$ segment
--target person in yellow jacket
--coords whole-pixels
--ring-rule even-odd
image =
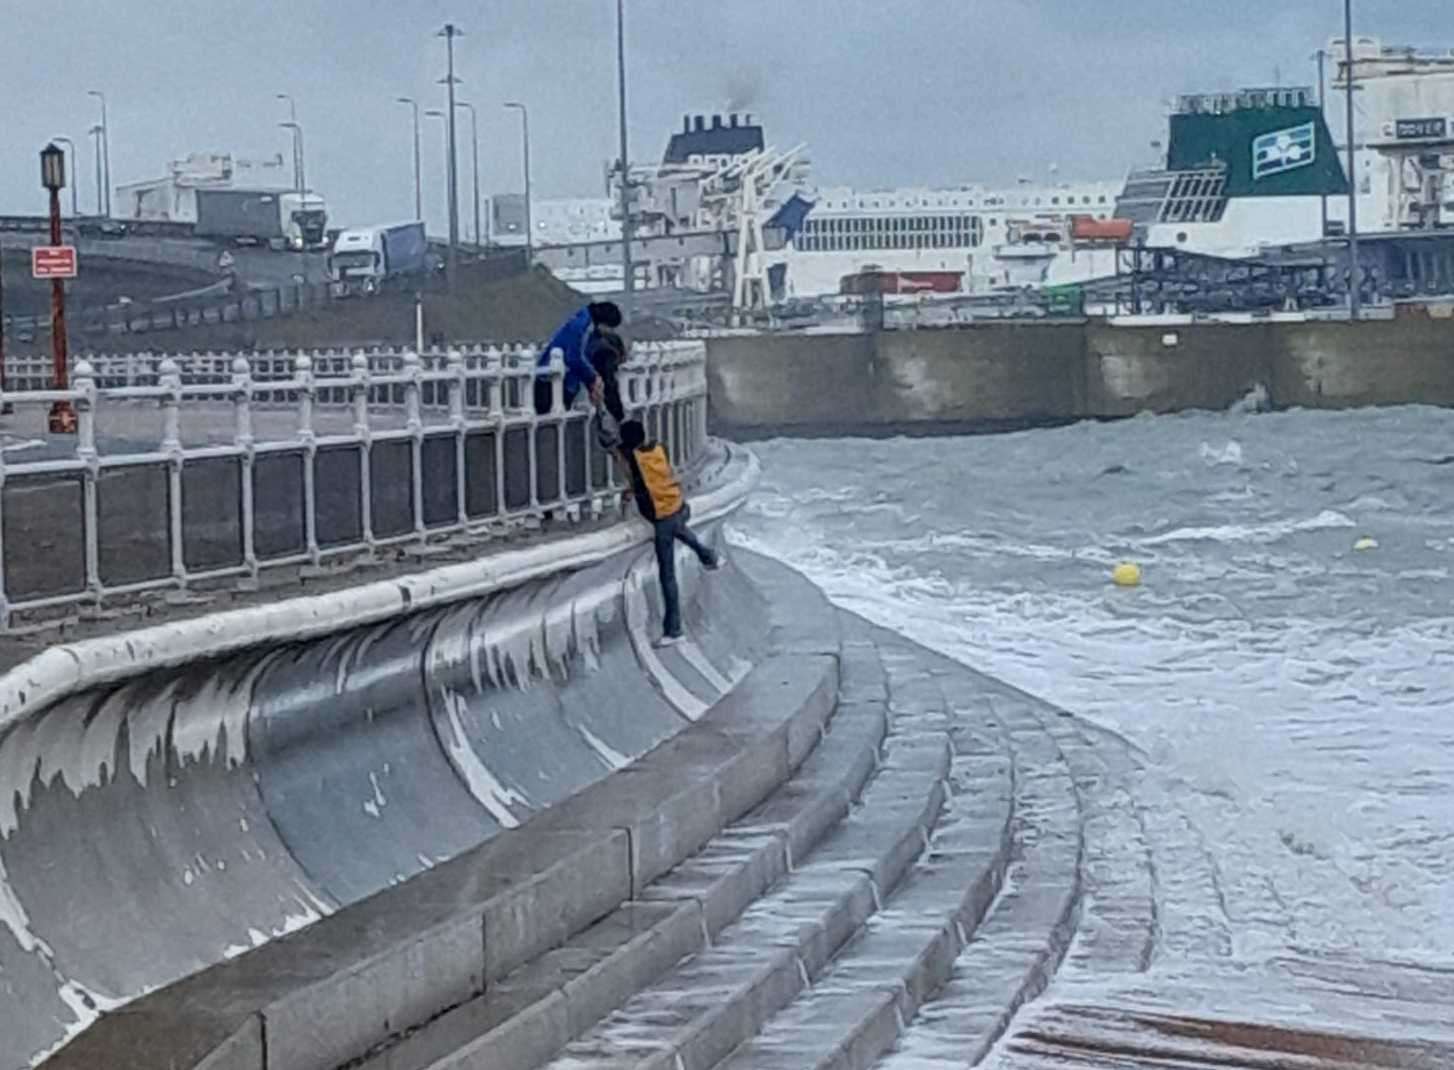
[[[690,509],[662,444],[647,440],[643,425],[635,419],[626,421],[620,426],[621,452],[627,462],[638,512],[654,525],[655,548],[664,607],[664,633],[657,646],[672,646],[684,640],[675,567],[675,542],[681,541],[691,548],[706,569],[715,570],[721,565],[718,555],[703,545],[689,527]]]

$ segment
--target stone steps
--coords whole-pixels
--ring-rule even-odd
[[[822,977],[720,1065],[725,1070],[797,1070],[810,1067],[858,1067],[871,1065],[894,1041],[918,1007],[945,980],[959,952],[993,900],[1004,874],[1010,806],[1010,772],[991,743],[980,752],[956,757],[950,773],[955,792],[925,854],[878,914],[871,916]]]
[[[722,932],[717,943],[687,960],[656,984],[640,992],[545,1065],[553,1070],[582,1067],[654,1067],[690,1070],[712,1066],[739,1045],[816,978],[868,917],[874,915],[921,851],[941,811],[949,759],[948,739],[941,736],[892,743],[886,761],[864,794],[861,806],[823,841],[799,866]]]
[[[889,1035],[877,1054],[895,1049],[881,1060],[827,1061],[808,1065],[862,1068],[879,1064],[887,1070],[905,1070],[926,1065],[969,1066],[981,1061],[1003,1034],[1018,1008],[1041,992],[1062,961],[1079,917],[1083,818],[1071,769],[1054,735],[1046,727],[1042,705],[1009,689],[987,691],[977,677],[951,662],[924,654],[925,670],[935,673],[959,724],[972,725],[976,719],[992,721],[1013,762],[1013,815],[1007,870],[1001,890],[980,924],[962,943],[952,967],[944,972],[931,999],[906,1006],[896,1035]]]
[[[360,1070],[406,1070],[483,1065],[501,1069],[536,1066],[683,959],[707,945],[846,816],[878,764],[885,723],[882,711],[866,704],[839,709],[822,740],[790,780],[754,810],[722,830],[699,853],[651,883],[612,914],[489,986],[484,994],[453,1009],[361,1061],[347,1064]],[[849,681],[872,673],[876,667],[845,659],[842,667]]]

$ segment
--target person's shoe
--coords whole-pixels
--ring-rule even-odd
[[[675,635],[664,635],[654,642],[653,646],[658,649],[662,649],[677,646],[685,641],[685,634],[677,634]]]
[[[704,570],[714,572],[720,570],[722,566],[722,559],[720,554],[714,554],[708,559],[702,562]]]

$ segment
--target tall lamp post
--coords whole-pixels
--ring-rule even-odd
[[[448,275],[452,282],[456,276],[459,235],[458,197],[455,113],[455,87],[457,80],[454,74],[454,41],[462,32],[452,23],[448,23],[436,34],[446,39],[448,67],[444,81],[447,88],[448,107],[446,113],[448,163],[447,168],[449,219]]]
[[[409,105],[412,111],[415,208],[415,219],[422,221],[424,217],[422,206],[422,184],[419,111],[418,103],[413,98],[405,97],[398,97],[395,102]]]
[[[92,126],[88,132],[94,143],[95,174],[97,203],[96,208],[97,217],[105,215],[104,196],[104,181],[102,167],[102,137],[104,129],[99,123]]]
[[[1361,314],[1361,297],[1360,292],[1362,275],[1358,244],[1357,215],[1357,178],[1355,170],[1354,91],[1354,64],[1352,38],[1352,0],[1344,0],[1345,34],[1345,78],[1348,178],[1349,185],[1348,196],[1349,219],[1347,227],[1350,268],[1349,282],[1350,288],[1349,308],[1351,321],[1357,322]]]
[[[519,110],[522,120],[522,153],[524,174],[525,218],[527,265],[533,263],[533,234],[529,127],[528,110],[525,104],[517,102],[506,102],[504,108]]]
[[[471,116],[472,148],[472,172],[474,207],[474,243],[477,249],[482,246],[480,206],[479,169],[479,145],[476,108],[472,103],[457,101],[456,107],[468,110]]]
[[[292,133],[295,161],[295,183],[300,194],[306,194],[307,187],[306,182],[303,129],[300,124],[294,121],[279,123],[280,128],[289,129]]]
[[[50,242],[51,246],[60,246],[62,242],[60,191],[66,185],[65,152],[52,142],[40,152],[42,185],[49,192]],[[52,277],[52,334],[54,389],[62,391],[68,389],[68,362],[64,288],[63,279]],[[76,429],[76,414],[68,401],[62,399],[54,402],[48,416],[48,428],[51,433],[73,433]]]
[[[1326,92],[1325,61],[1328,56],[1326,50],[1320,48],[1314,53],[1317,65],[1318,91],[1318,107],[1326,122]],[[1322,226],[1320,244],[1326,249],[1328,214],[1327,196],[1325,192],[1320,198],[1321,204],[1321,220]]]
[[[624,29],[624,0],[617,0],[618,91],[621,182],[620,198],[622,214],[622,235],[623,295],[623,314],[629,322],[633,312],[634,298],[634,273],[631,254],[631,245],[634,230],[630,212],[630,200],[629,159],[627,125],[626,80]]]
[[[69,173],[78,180],[71,182],[71,214],[73,219],[79,218],[78,204],[79,170],[75,144],[70,137],[58,136],[51,140],[57,144],[64,144],[69,151],[70,160]]]
[[[302,161],[298,138],[295,135],[292,145],[292,157],[294,184],[296,190],[302,194],[304,190],[302,176]],[[275,99],[288,103],[290,122],[296,126],[297,120],[295,99],[289,94],[285,93],[276,93]]]
[[[99,143],[100,155],[98,165],[103,175],[104,191],[102,198],[104,206],[103,213],[108,219],[111,215],[111,176],[109,156],[109,125],[106,96],[101,91],[91,90],[87,95],[97,98],[100,102],[101,112]]]

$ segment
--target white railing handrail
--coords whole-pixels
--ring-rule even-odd
[[[564,364],[557,350],[542,373],[534,346],[475,346],[416,352],[408,348],[81,358],[68,389],[7,390],[0,398],[31,419],[58,402],[75,408],[74,450],[38,450],[0,451],[0,628],[7,627],[15,610],[102,603],[118,595],[236,577],[253,580],[265,569],[287,565],[318,565],[327,559],[523,521],[552,510],[576,517],[618,507],[624,484],[595,440],[590,411],[563,405]],[[640,414],[681,465],[695,458],[706,438],[705,346],[700,340],[636,344],[618,374],[624,406]],[[550,411],[536,415],[536,378],[550,381]],[[160,502],[167,523],[137,510],[136,501]],[[201,419],[211,432],[199,443],[183,431]],[[290,427],[277,427],[279,411],[296,413]],[[131,426],[119,436],[112,425],[117,414]],[[264,409],[272,425],[261,435],[259,409]],[[155,412],[155,434],[150,434],[147,411]],[[165,543],[165,563],[152,543]]]

